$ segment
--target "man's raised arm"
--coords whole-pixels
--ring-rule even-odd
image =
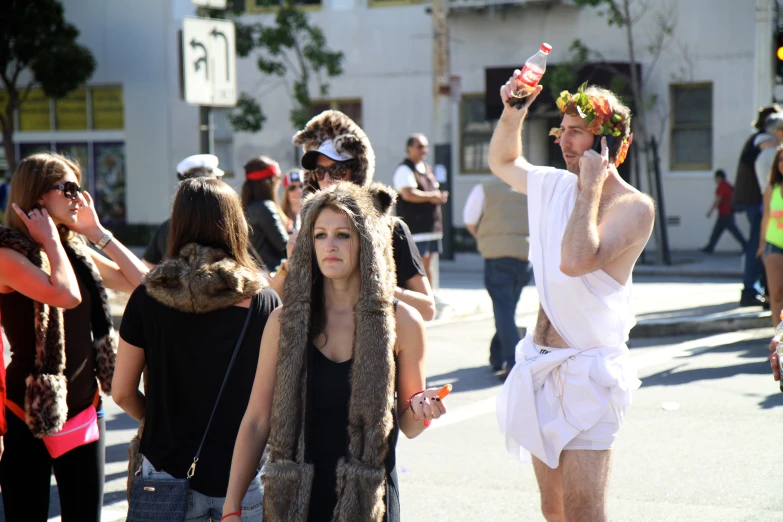
[[[522,85],[518,78],[520,72],[518,69],[505,85],[501,88],[500,93],[504,106],[504,110],[492,137],[489,152],[489,165],[492,172],[514,188],[523,193],[527,193],[527,173],[536,168],[523,157],[521,134],[523,122],[530,106],[542,89],[541,85],[537,86],[522,109],[511,107],[508,102],[513,92],[520,89]]]

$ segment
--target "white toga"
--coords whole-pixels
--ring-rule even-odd
[[[612,406],[618,411],[620,420],[631,403],[631,391],[641,386],[634,367],[630,364],[626,342],[635,320],[631,307],[630,280],[623,286],[601,269],[580,277],[568,277],[560,271],[561,242],[579,192],[576,176],[566,171],[543,167],[527,174],[530,235],[530,255],[541,305],[552,325],[570,347],[562,349],[542,347],[534,344],[531,331],[516,347],[516,364],[509,375],[497,400],[497,414],[501,431],[505,434],[507,450],[525,462],[531,453],[552,468],[557,468],[562,448],[582,432],[593,427]]]

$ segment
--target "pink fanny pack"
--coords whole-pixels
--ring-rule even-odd
[[[54,434],[49,436],[44,436],[42,439],[51,457],[56,458],[80,446],[88,444],[97,441],[100,437],[97,419],[97,412],[95,406],[90,406],[74,417],[66,421],[61,430]]]

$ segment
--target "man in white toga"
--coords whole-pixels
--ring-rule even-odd
[[[622,180],[615,167],[624,160],[631,142],[630,111],[608,90],[583,85],[574,95],[564,91],[556,102],[563,115],[560,127],[552,130],[562,151],[568,171],[531,165],[522,155],[520,134],[529,107],[543,88],[538,85],[521,111],[508,105],[510,95],[523,87],[516,72],[500,91],[505,108],[491,141],[489,159],[492,172],[528,197],[530,236],[530,257],[541,304],[535,328],[516,347],[516,362],[498,398],[497,415],[509,451],[524,461],[532,453],[535,473],[540,488],[543,514],[548,521],[606,521],[605,505],[613,444],[631,400],[631,392],[641,384],[629,362],[626,340],[635,320],[631,307],[630,289],[632,269],[651,235],[654,219],[653,201]],[[601,153],[592,151],[597,135]]]

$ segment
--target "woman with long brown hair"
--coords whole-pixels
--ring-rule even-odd
[[[122,321],[114,384],[114,401],[132,417],[142,422],[138,459],[133,444],[131,462],[143,478],[166,480],[186,477],[215,406],[214,420],[208,430],[195,474],[191,479],[186,519],[207,521],[211,518],[219,518],[227,487],[233,447],[258,364],[261,336],[269,316],[280,303],[277,294],[268,288],[248,250],[248,227],[240,200],[232,187],[217,179],[197,178],[181,182],[173,206],[168,257],[148,274],[129,300]],[[261,485],[257,475],[239,498],[247,521],[261,521]],[[139,382],[146,365],[145,393],[139,392]],[[243,338],[240,333],[245,323],[248,327]],[[238,345],[234,365],[229,364]],[[219,391],[224,380],[225,387],[217,402]]]
[[[303,171],[300,169],[292,169],[287,172],[283,178],[283,201],[281,205],[284,215],[288,218],[288,222],[287,226],[289,234],[293,231],[299,216],[303,194]]]
[[[783,307],[783,147],[778,147],[769,174],[769,180],[763,194],[763,214],[760,235],[760,242],[757,257],[762,257],[766,273],[769,295],[772,325],[776,326],[780,321],[780,314]]]
[[[274,271],[286,256],[286,245],[288,241],[287,220],[277,201],[277,193],[280,181],[280,169],[278,163],[266,156],[259,156],[248,161],[244,166],[246,179],[241,189],[242,201],[251,230],[250,240],[252,245],[258,253],[269,271]]]
[[[0,481],[7,520],[47,521],[52,470],[59,488],[60,510],[63,521],[100,521],[103,496],[105,451],[105,427],[99,389],[110,395],[115,359],[116,338],[105,288],[132,292],[148,269],[100,224],[91,196],[80,188],[81,172],[77,163],[57,154],[39,153],[20,161],[12,180],[9,200],[12,205],[0,230],[0,314],[12,355],[7,371],[6,405],[8,429],[3,441],[6,449],[0,461]],[[83,238],[88,239],[110,259],[87,247]]]
[[[391,251],[390,211],[395,195],[378,183],[364,188],[349,182],[312,194],[303,204],[301,229],[285,286],[285,305],[273,313],[264,332],[258,368],[249,403],[236,441],[229,488],[222,516],[227,520],[246,520],[238,504],[268,439],[270,455],[261,473],[264,486],[264,517],[266,522],[327,521],[399,522],[400,512],[395,453],[399,431],[413,439],[422,433],[430,421],[446,412],[437,388],[425,389],[425,340],[423,320],[417,310],[394,298],[394,263]]]

